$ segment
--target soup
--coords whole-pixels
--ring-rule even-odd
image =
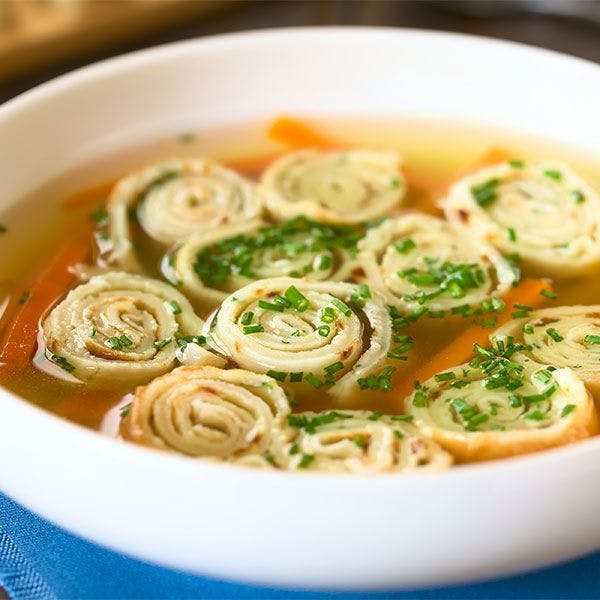
[[[600,390],[600,292],[595,275],[600,266],[599,200],[600,169],[570,149],[552,148],[496,132],[433,123],[367,122],[305,124],[282,117],[267,127],[256,125],[180,136],[109,157],[56,182],[2,219],[2,242],[12,258],[2,265],[1,383],[13,392],[63,417],[121,439],[180,454],[273,469],[348,472],[432,472],[460,463],[507,457],[570,443],[595,435],[598,427],[593,398]],[[109,181],[70,195],[74,182]]]

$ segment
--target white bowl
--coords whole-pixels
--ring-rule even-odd
[[[246,470],[195,461],[119,443],[53,417],[4,391],[0,392],[0,488],[37,513],[75,533],[128,554],[192,572],[239,580],[289,586],[347,588],[404,587],[460,582],[507,574],[557,562],[600,547],[600,439],[519,459],[457,468],[435,476],[329,476]],[[85,68],[34,89],[0,108],[0,175],[2,208],[20,200],[24,193],[90,157],[149,135],[266,118],[282,112],[340,116],[347,115],[431,118],[503,127],[572,144],[600,155],[600,68],[590,63],[546,51],[498,41],[423,31],[376,29],[288,29],[220,36],[147,50]]]

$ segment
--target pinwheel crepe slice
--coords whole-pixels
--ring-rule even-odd
[[[106,258],[107,263],[131,271],[139,271],[142,267],[134,249],[132,219],[136,220],[146,235],[160,245],[168,246],[186,239],[195,233],[209,232],[220,226],[252,222],[260,218],[261,208],[255,193],[255,185],[235,172],[207,159],[184,159],[162,162],[130,175],[119,181],[110,196],[107,207],[112,248]]]
[[[156,448],[173,451],[196,457],[213,457],[221,459],[235,459],[249,455],[261,455],[267,452],[283,421],[289,412],[289,405],[285,394],[275,381],[266,376],[238,369],[225,370],[212,367],[184,366],[174,370],[137,389],[133,400],[121,424],[121,434],[125,439]],[[255,464],[258,459],[248,459]]]
[[[304,150],[283,156],[270,165],[263,174],[259,189],[260,197],[272,217],[278,220],[285,220],[298,215],[304,215],[311,219],[333,223],[359,223],[383,216],[402,203],[406,186],[401,170],[401,158],[394,152],[382,152],[366,150],[356,150],[344,152],[326,152],[314,150]]]
[[[448,310],[463,304],[475,305],[491,296],[504,294],[515,280],[515,275],[510,265],[492,246],[476,237],[465,236],[464,232],[435,217],[416,213],[389,219],[371,229],[359,243],[359,262],[365,271],[370,286],[381,291],[387,303],[406,310],[413,310],[422,304],[433,310]]]
[[[313,392],[321,388],[341,403],[349,403],[360,391],[359,385],[364,379],[384,371],[389,385],[389,372],[384,369],[391,342],[391,322],[386,306],[369,292],[368,287],[334,282],[317,282],[287,278],[275,278],[255,282],[238,290],[223,302],[210,329],[211,343],[215,349],[246,369],[271,375],[286,385]]]
[[[65,299],[52,309],[42,325],[46,357],[79,379],[98,386],[119,384],[128,385],[144,383],[176,366],[176,340],[199,339],[203,322],[194,312],[188,300],[174,288],[166,283],[143,277],[119,272],[111,272],[93,278],[69,292]]]
[[[492,339],[505,339],[510,336],[517,342],[528,346],[528,355],[536,361],[545,364],[550,364],[560,367],[569,367],[577,373],[596,398],[600,398],[600,305],[593,306],[570,306],[551,308],[535,311],[526,318],[512,321],[492,333]]]
[[[495,459],[551,448],[586,438],[598,432],[598,422],[593,402],[583,383],[571,369],[546,367],[523,357],[502,358],[506,353],[506,346],[502,344],[494,350],[480,349],[488,354],[480,355],[476,360],[439,374],[418,387],[408,399],[406,408],[414,418],[414,423],[424,435],[430,437],[449,451],[461,462]]]
[[[308,412],[290,415],[287,419],[288,426],[281,433],[274,457],[276,464],[290,470],[307,469],[313,471],[350,473],[409,472],[435,472],[449,467],[453,461],[451,456],[436,443],[424,436],[402,416],[397,417],[364,411],[331,411],[320,413]]]
[[[600,266],[600,198],[598,193],[566,166],[547,163],[527,164],[521,161],[510,161],[480,170],[453,185],[442,205],[448,219],[470,233],[486,239],[506,254],[518,254],[526,265],[552,277],[565,278],[594,273]]]
[[[298,217],[279,225],[257,225],[247,224],[218,228],[214,232],[196,235],[172,250],[163,261],[163,274],[186,294],[200,310],[207,311],[214,309],[231,293],[255,280],[282,276],[303,277],[313,280],[341,280],[352,278],[352,269],[358,266],[355,259],[356,243],[362,234],[347,226],[336,226],[311,221],[303,217]]]

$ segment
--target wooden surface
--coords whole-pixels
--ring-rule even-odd
[[[438,2],[401,0],[267,0],[234,2],[225,0],[220,11],[212,16],[195,15],[189,18],[185,25],[171,26],[161,32],[139,33],[134,41],[115,43],[108,50],[87,52],[84,56],[73,60],[63,59],[51,67],[13,79],[0,85],[0,102],[57,75],[97,60],[132,50],[171,41],[224,32],[270,27],[309,25],[380,25],[437,29],[471,33],[513,40],[555,49],[600,62],[600,25],[576,19],[510,13],[498,18],[476,18],[455,13],[450,10],[451,4],[443,1]],[[600,8],[600,0],[571,0],[571,2],[586,2]],[[155,0],[166,4],[170,0]]]

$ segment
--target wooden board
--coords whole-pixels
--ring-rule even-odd
[[[0,80],[5,80],[39,67],[74,58],[78,55],[159,31],[186,20],[208,14],[230,2],[226,0],[0,0]]]

